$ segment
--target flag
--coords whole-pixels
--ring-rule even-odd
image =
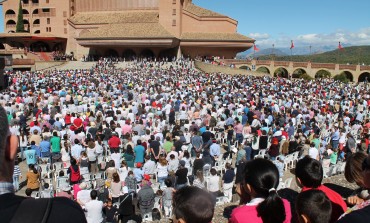
[[[254,43],[254,51],[259,51],[259,47],[258,49],[257,47]]]
[[[342,50],[343,48],[341,44],[341,42],[339,42],[338,47],[339,50]]]
[[[291,41],[291,45],[290,49],[293,49],[294,47],[294,43],[292,39]]]

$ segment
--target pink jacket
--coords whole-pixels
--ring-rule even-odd
[[[248,206],[244,205],[234,209],[232,213],[230,220],[229,218],[229,223],[247,223],[251,222],[256,223],[263,223],[262,219],[261,218],[257,216],[257,206]],[[292,218],[291,213],[290,203],[287,200],[283,199],[284,207],[285,207],[286,217],[284,223],[290,223]]]

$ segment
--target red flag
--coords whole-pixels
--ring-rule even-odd
[[[341,42],[339,42],[338,47],[339,50],[342,50],[343,48],[341,44]]]
[[[294,43],[292,39],[291,41],[291,45],[290,49],[293,49],[294,47]]]
[[[258,49],[257,47],[254,43],[254,51],[259,51],[259,47]]]

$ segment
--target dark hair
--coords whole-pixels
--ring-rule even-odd
[[[34,165],[35,164],[30,164],[29,167],[29,169],[33,171],[34,174],[37,174],[38,172]]]
[[[152,211],[152,219],[153,221],[160,220],[161,220],[161,213],[158,208],[153,208]]]
[[[170,178],[167,178],[164,183],[166,183],[164,184],[168,187],[172,187],[172,182]]]
[[[210,171],[211,175],[214,176],[218,173],[217,172],[215,168],[212,168]]]
[[[77,164],[77,163],[76,159],[72,158],[70,161],[70,162],[72,166]]]
[[[213,217],[215,204],[214,199],[212,195],[206,191],[199,188],[198,187],[186,186],[177,191],[174,195],[173,200],[173,212],[177,220],[178,219],[183,219],[187,223],[207,223],[211,222]]]
[[[297,197],[295,204],[296,213],[300,219],[300,215],[304,215],[308,218],[310,223],[329,223],[331,218],[332,208],[331,202],[324,192],[317,190],[309,190],[300,193]]]
[[[320,186],[322,182],[323,176],[323,170],[322,166],[319,161],[316,160],[309,157],[310,156],[305,156],[305,157],[297,162],[295,172],[296,176],[300,181],[303,186],[311,188],[316,188]]]
[[[261,217],[264,223],[277,223],[284,222],[286,216],[284,204],[281,198],[277,195],[276,189],[279,183],[279,172],[277,168],[271,161],[263,159],[255,159],[251,161],[246,163],[245,172],[245,183],[251,186],[255,192],[257,197],[264,198],[266,199],[257,206],[257,212],[259,217]]]
[[[345,170],[344,174],[347,181],[351,183],[355,183],[354,182],[359,185],[363,183],[362,166],[363,161],[367,158],[367,155],[365,153],[361,152],[357,152],[347,157],[346,161]]]
[[[96,199],[98,194],[96,190],[92,190],[90,193],[90,196],[92,200],[95,200]]]
[[[25,190],[26,197],[27,195],[28,197],[31,196],[32,192],[32,189],[28,188]]]
[[[113,182],[118,183],[120,182],[120,177],[118,173],[113,173],[112,178],[113,178]]]

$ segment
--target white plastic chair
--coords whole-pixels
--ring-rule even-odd
[[[265,158],[266,150],[267,149],[262,149],[260,150],[259,150],[258,154],[254,157],[255,159],[258,158]]]
[[[151,213],[147,213],[145,214],[144,214],[143,218],[143,222],[152,222],[152,214]]]
[[[290,188],[293,178],[291,177],[289,178],[287,178],[284,182],[284,188]]]

